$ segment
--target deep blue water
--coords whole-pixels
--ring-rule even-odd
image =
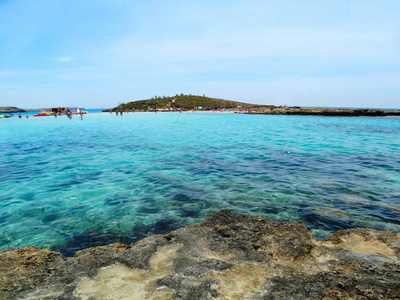
[[[0,184],[0,250],[33,245],[60,251],[67,257],[82,248],[114,242],[133,243],[139,239],[155,233],[165,233],[182,226],[201,222],[205,217],[222,209],[230,209],[235,213],[258,215],[275,220],[294,221],[306,225],[317,238],[325,238],[339,229],[365,227],[400,232],[400,118],[338,118],[307,116],[266,116],[211,113],[130,113],[119,117],[114,114],[89,112],[82,121],[77,116],[70,120],[65,117],[13,118],[0,120]]]

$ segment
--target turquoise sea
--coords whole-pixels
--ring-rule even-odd
[[[182,226],[201,222],[205,217],[222,209],[230,209],[235,213],[259,215],[269,219],[298,222],[307,226],[318,239],[323,239],[339,229],[365,227],[400,232],[400,118],[351,118],[300,116],[271,116],[224,113],[172,113],[129,113],[122,116],[106,113],[88,113],[81,121],[78,116],[70,120],[65,117],[14,118],[0,119],[0,250],[33,245],[59,251],[65,256],[71,256],[79,249],[113,242],[134,243],[139,239],[155,233],[165,233]]]

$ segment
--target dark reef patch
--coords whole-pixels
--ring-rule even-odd
[[[312,212],[304,212],[299,215],[302,224],[303,224],[309,229],[323,229],[328,231],[333,232],[340,230],[355,228],[360,227],[352,224],[354,222],[347,220],[346,221],[339,219],[319,214]]]
[[[147,225],[139,224],[133,227],[130,235],[113,232],[105,231],[100,228],[95,228],[73,235],[68,241],[61,245],[57,245],[52,249],[59,251],[63,257],[72,257],[78,251],[87,248],[108,245],[114,243],[122,243],[128,245],[132,245],[143,238],[157,234],[166,234],[185,225],[174,219],[170,218],[165,218],[152,225]]]
[[[88,248],[106,245],[114,243],[123,243],[129,245],[134,244],[138,239],[138,237],[108,232],[104,232],[98,228],[92,228],[94,229],[87,230],[82,233],[76,234],[65,243],[54,248],[61,253],[62,257],[70,257],[74,256],[77,251]]]

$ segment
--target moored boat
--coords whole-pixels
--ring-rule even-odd
[[[81,112],[75,111],[70,112],[73,114],[87,114],[87,111],[79,111]]]
[[[49,116],[54,114],[54,112],[44,112],[37,114],[33,115],[34,117]]]

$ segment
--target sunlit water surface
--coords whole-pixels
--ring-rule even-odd
[[[205,217],[222,209],[231,209],[234,213],[260,215],[269,219],[298,222],[307,226],[317,238],[325,238],[338,229],[365,227],[400,232],[400,118],[338,118],[305,116],[261,116],[214,113],[132,113],[119,116],[107,113],[90,113],[81,120],[76,116],[72,119],[48,117],[23,119],[13,118],[0,120],[0,185],[0,250],[33,245],[60,251],[67,257],[79,249],[113,242],[134,243],[139,239],[155,233],[165,233],[182,226],[201,222]]]

